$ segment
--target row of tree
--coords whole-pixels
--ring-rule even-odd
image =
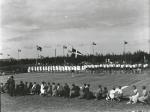
[[[75,57],[74,55],[63,57],[45,57],[37,59],[19,59],[21,60],[14,59],[10,59],[0,60],[0,67],[8,66],[13,65],[33,65],[37,64],[44,65],[74,65],[87,64],[91,63],[90,64],[109,63],[128,63],[132,64],[137,63],[150,63],[150,54],[147,53],[142,51],[138,51],[133,53],[119,54],[107,54],[105,55],[101,54],[94,56],[96,55],[88,55]]]

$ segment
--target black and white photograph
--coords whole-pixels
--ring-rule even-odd
[[[150,112],[150,0],[0,0],[0,112]]]

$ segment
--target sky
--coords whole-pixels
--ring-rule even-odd
[[[65,56],[68,51],[72,46],[84,54],[92,54],[93,48],[95,53],[105,54],[110,53],[114,53],[121,54],[123,51],[123,44],[125,40],[129,43],[126,46],[126,52],[133,52],[138,50],[149,51],[149,40],[150,36],[149,34],[150,26],[149,22],[150,4],[149,0],[1,0],[0,7],[0,18],[1,22],[0,27],[0,52],[4,54],[0,58],[8,58],[7,54],[14,58],[18,58],[18,49],[21,49],[20,58],[33,58],[37,57],[36,45],[40,45],[43,49],[40,55],[45,56],[55,56],[55,48],[58,56],[63,56],[63,45],[65,45],[69,48],[65,51]],[[96,42],[96,46],[92,46],[92,42]]]

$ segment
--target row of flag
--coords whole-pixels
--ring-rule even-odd
[[[82,56],[83,54],[79,51],[76,49],[72,47],[72,50],[67,51],[75,55],[76,59],[78,55]],[[37,51],[40,51],[41,52],[43,48],[41,46],[37,45],[36,47]],[[65,45],[63,45],[63,49],[67,49],[69,48]],[[92,42],[92,44],[93,46],[98,45],[94,42]],[[126,41],[124,41],[124,45],[128,44],[128,42]],[[22,52],[21,51],[21,49],[18,49],[18,53]],[[3,53],[0,53],[0,55],[3,55]],[[10,56],[8,53],[7,56]]]

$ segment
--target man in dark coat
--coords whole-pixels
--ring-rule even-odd
[[[64,96],[65,98],[69,98],[70,96],[70,89],[68,84],[66,83],[65,82],[64,91]]]
[[[15,94],[15,81],[13,76],[12,75],[8,81],[8,87],[10,96],[14,96]]]
[[[20,81],[19,88],[19,92],[20,94],[18,95],[24,95],[24,85],[23,81]]]
[[[72,84],[71,94],[70,97],[72,98],[77,97],[81,94],[78,92],[80,92],[80,88],[74,84]]]

